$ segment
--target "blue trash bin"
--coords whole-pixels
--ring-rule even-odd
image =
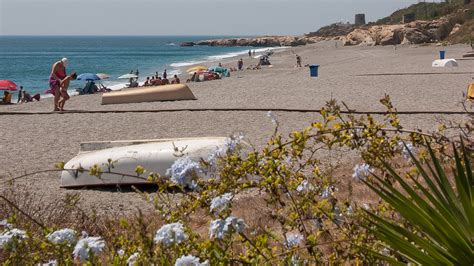
[[[318,71],[319,65],[311,65],[309,66],[310,70],[310,76],[313,77],[318,77]]]
[[[445,51],[441,51],[439,52],[440,56],[440,59],[443,59],[441,60],[445,59],[446,52]]]

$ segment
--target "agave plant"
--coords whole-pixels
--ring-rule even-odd
[[[386,202],[391,205],[410,226],[402,226],[369,211],[365,211],[369,225],[367,229],[387,247],[394,251],[397,257],[390,257],[374,251],[369,251],[373,256],[386,261],[393,265],[402,265],[408,262],[425,265],[474,265],[474,182],[472,168],[472,156],[461,140],[460,148],[453,147],[455,165],[452,172],[452,177],[446,172],[428,142],[426,141],[431,160],[423,167],[419,161],[410,153],[411,158],[421,176],[423,181],[419,181],[413,177],[403,178],[388,164],[384,161],[384,168],[400,185],[399,189],[378,176],[374,175],[373,182],[365,181],[366,184]]]

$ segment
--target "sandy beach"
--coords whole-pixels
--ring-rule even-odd
[[[467,86],[474,75],[474,60],[461,60],[458,68],[431,68],[431,62],[438,57],[438,50],[447,50],[447,58],[460,58],[470,47],[462,45],[444,47],[426,46],[346,47],[336,48],[332,41],[296,48],[291,48],[271,56],[273,67],[232,73],[232,77],[221,80],[188,84],[198,100],[114,105],[101,105],[101,95],[91,95],[72,97],[66,105],[66,110],[91,111],[116,111],[216,108],[274,108],[319,109],[331,98],[346,102],[349,107],[358,111],[383,111],[384,107],[378,101],[388,93],[398,111],[463,111],[461,103]],[[92,141],[217,136],[228,136],[236,132],[242,132],[256,147],[262,147],[274,131],[274,126],[264,112],[230,112],[216,111],[196,112],[184,111],[180,112],[102,113],[68,113],[16,115],[6,115],[1,112],[48,112],[52,110],[52,98],[40,102],[0,107],[0,122],[2,129],[0,140],[0,182],[24,173],[53,168],[56,162],[69,160],[77,154],[81,142]],[[121,212],[152,208],[151,204],[144,201],[135,192],[121,192],[114,188],[106,190],[68,190],[59,188],[59,172],[35,175],[15,182],[15,186],[41,196],[41,200],[47,202],[60,201],[67,193],[81,193],[83,207],[102,211]],[[443,118],[459,121],[466,118],[462,115],[446,115],[421,114],[400,116],[405,127],[427,131],[437,129],[436,119]],[[318,113],[303,113],[275,112],[281,125],[281,132],[286,135],[293,130],[301,129],[317,119]],[[320,64],[320,70],[318,79],[310,78],[308,68],[295,68],[295,53],[301,55],[304,64]],[[423,75],[387,75],[363,76],[367,74],[391,74],[396,73],[432,73]],[[257,60],[242,56],[245,66],[257,64]],[[348,172],[340,178],[350,178],[351,163],[340,168]],[[236,67],[236,59],[223,62],[224,66]],[[187,77],[181,76],[181,80],[185,81]]]

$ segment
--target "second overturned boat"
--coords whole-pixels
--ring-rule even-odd
[[[171,85],[166,85],[147,87],[125,89],[125,90],[106,93],[102,95],[102,105],[111,104],[138,103],[143,102],[165,101],[186,100],[195,100],[196,98],[187,85],[183,84],[175,84]]]
[[[147,178],[150,171],[164,177],[167,172],[179,158],[185,157],[195,162],[199,162],[201,158],[207,159],[211,155],[224,151],[228,138],[222,137],[207,137],[205,138],[192,138],[170,139],[127,141],[94,142],[84,143],[81,144],[81,149],[78,155],[65,164],[64,170],[61,175],[61,187],[68,188],[75,188],[91,186],[118,185],[129,185],[150,184]],[[138,165],[148,172],[139,175],[136,170]],[[96,169],[103,173],[99,175],[94,175],[89,169]]]

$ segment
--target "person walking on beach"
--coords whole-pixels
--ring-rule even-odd
[[[253,56],[252,55],[252,51],[250,49],[248,53],[249,57]]]
[[[302,67],[301,57],[298,55],[296,55],[296,67]]]
[[[165,69],[162,76],[163,76],[163,79],[167,79],[167,70]]]
[[[61,96],[61,91],[60,93],[61,88],[64,88],[67,95],[67,90],[69,86],[69,79],[67,79],[66,68],[69,62],[67,58],[62,58],[61,60],[54,63],[52,69],[49,79],[49,85],[51,92],[54,96],[54,111],[60,111],[60,106],[59,104]]]
[[[243,70],[243,63],[244,65],[243,60],[241,57],[240,60],[238,62],[238,70],[241,71]]]

